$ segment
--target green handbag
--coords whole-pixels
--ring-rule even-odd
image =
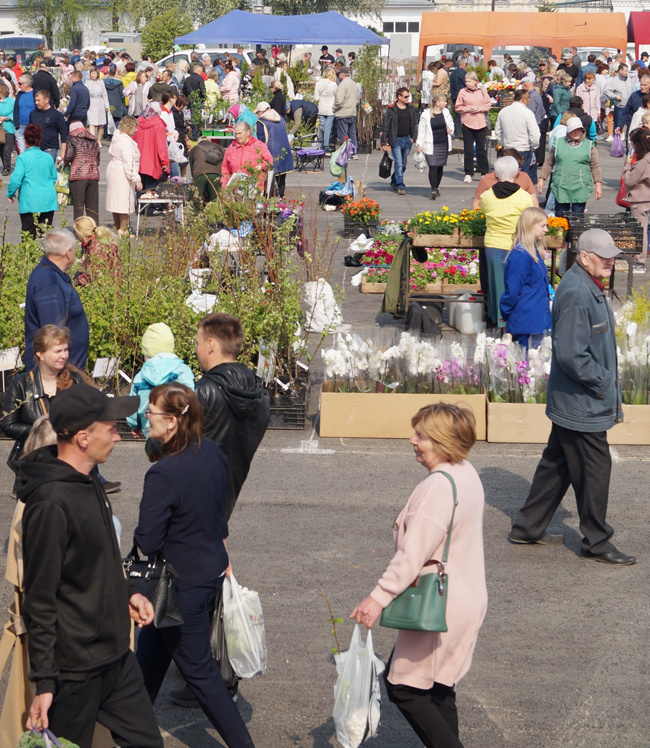
[[[456,507],[458,503],[456,486],[452,477],[444,471],[434,471],[442,474],[448,478],[452,486],[454,506],[442,562],[431,560],[425,563],[424,567],[438,564],[440,573],[420,574],[410,586],[383,609],[380,621],[380,626],[403,630],[438,632],[447,632],[446,607],[449,582],[446,566]]]

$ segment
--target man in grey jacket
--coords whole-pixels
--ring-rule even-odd
[[[611,465],[606,430],[623,420],[618,370],[614,319],[602,282],[611,272],[616,257],[620,252],[608,233],[601,229],[591,229],[581,235],[578,244],[578,261],[566,273],[555,295],[552,316],[552,362],[548,384],[546,414],[552,422],[551,435],[535,473],[529,495],[509,534],[509,541],[519,544],[557,545],[564,542],[563,534],[547,534],[546,529],[570,485],[574,488],[583,537],[580,552],[581,557],[609,564],[632,565],[637,559],[618,551],[610,541],[614,531],[606,522]]]
[[[358,145],[356,131],[356,118],[359,95],[358,85],[351,77],[350,68],[343,66],[339,72],[340,83],[337,89],[333,107],[339,143],[341,146],[347,136],[357,150]]]

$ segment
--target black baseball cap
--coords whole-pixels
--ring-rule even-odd
[[[323,51],[328,50],[328,46],[324,45],[321,47],[321,51]]]
[[[98,421],[111,421],[123,418],[136,412],[140,403],[139,396],[119,397],[110,397],[94,387],[85,383],[78,383],[63,391],[52,400],[49,417],[52,426],[57,435],[63,437],[70,437]]]

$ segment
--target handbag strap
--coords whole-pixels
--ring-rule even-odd
[[[457,490],[455,482],[451,475],[444,471],[439,470],[437,471],[433,471],[431,474],[439,473],[445,476],[450,481],[452,488],[454,507],[453,507],[449,530],[442,561],[443,573],[447,562],[448,555],[455,513],[456,508],[458,504],[457,495]],[[439,562],[431,560],[424,564],[425,567]]]

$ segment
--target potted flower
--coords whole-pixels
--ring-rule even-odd
[[[378,202],[369,198],[363,198],[359,200],[355,200],[348,198],[342,207],[342,211],[344,219],[344,236],[353,238],[363,233],[370,234],[376,230],[381,210]]]
[[[486,219],[481,209],[473,210],[464,209],[458,216],[460,235],[460,247],[467,247],[480,248],[484,246],[484,238],[486,227]]]
[[[450,213],[448,206],[443,206],[442,211],[426,211],[415,215],[408,223],[408,231],[412,234],[413,246],[434,247],[458,246],[459,240],[458,215]]]
[[[549,216],[547,224],[546,246],[549,248],[561,248],[564,243],[566,233],[569,228],[568,222],[565,218]]]

